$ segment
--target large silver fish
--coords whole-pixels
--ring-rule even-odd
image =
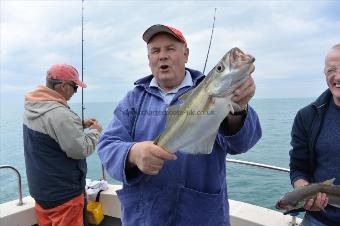
[[[316,197],[318,192],[326,193],[328,200],[328,204],[336,207],[340,209],[340,185],[334,185],[333,183],[336,178],[319,183],[312,183],[305,186],[299,187],[290,192],[287,193],[277,202],[276,207],[278,209],[284,211],[284,214],[290,213],[295,211],[293,210],[301,209],[309,199]]]
[[[246,80],[254,69],[253,63],[255,58],[242,52],[239,48],[234,48],[227,52],[214,68],[213,68],[201,83],[196,88],[180,97],[182,104],[172,106],[167,109],[167,122],[165,131],[153,142],[172,153],[179,151],[186,153],[197,154],[207,154],[211,153],[217,134],[220,125],[223,120],[237,105],[231,100],[233,91]]]

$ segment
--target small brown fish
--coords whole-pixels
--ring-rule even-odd
[[[321,192],[326,194],[328,198],[328,204],[338,208],[340,208],[340,185],[333,185],[335,178],[319,183],[312,183],[302,187],[299,187],[290,192],[287,193],[277,202],[276,207],[278,209],[284,211],[284,215],[291,212],[294,212],[294,210],[301,209],[309,199],[316,197],[317,193]]]

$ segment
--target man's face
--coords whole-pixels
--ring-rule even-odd
[[[326,57],[325,62],[325,72],[327,84],[333,96],[334,101],[337,106],[340,106],[340,49],[334,49],[329,52]]]
[[[166,90],[170,90],[176,87],[181,83],[184,78],[185,74],[185,64],[188,59],[189,51],[187,47],[183,43],[179,42],[176,38],[169,34],[165,33],[162,33],[155,35],[147,45],[148,51],[149,66],[158,83],[162,88]]]
[[[66,81],[62,83],[64,89],[63,90],[63,95],[68,102],[71,98],[77,91],[78,86],[73,82],[71,81]]]

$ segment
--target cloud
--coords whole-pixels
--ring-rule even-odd
[[[317,96],[325,86],[322,75],[324,54],[329,47],[339,42],[340,30],[335,28],[340,27],[340,17],[336,10],[340,5],[335,1],[185,1],[180,3],[175,1],[84,1],[84,79],[89,86],[86,90],[88,101],[103,101],[121,97],[132,87],[135,80],[150,73],[147,58],[146,46],[141,37],[144,30],[152,24],[159,23],[172,25],[182,30],[189,44],[190,52],[188,67],[203,70],[209,43],[215,6],[217,8],[215,28],[206,70],[206,74],[230,48],[237,46],[256,57],[254,78],[257,83],[257,97],[284,97],[293,95],[299,97],[308,95]],[[39,83],[43,83],[45,73],[52,64],[62,62],[72,64],[81,72],[81,1],[1,1],[1,34],[0,44],[1,80],[0,85],[2,96],[11,95],[23,96],[25,91],[33,88]],[[319,84],[320,89],[314,88],[308,94],[300,87],[314,87]],[[279,91],[271,87],[282,87]],[[115,91],[117,95],[107,94]],[[283,88],[290,86],[290,90]]]

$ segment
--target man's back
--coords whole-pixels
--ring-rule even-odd
[[[34,91],[28,93],[25,97],[25,108],[23,120],[23,133],[26,170],[30,194],[36,200],[35,210],[39,225],[66,225],[83,226],[84,199],[85,181],[87,167],[85,158],[94,152],[97,141],[99,138],[102,128],[95,118],[87,119],[83,121],[75,113],[71,111],[67,103],[77,91],[78,86],[85,88],[86,84],[79,80],[79,75],[77,70],[73,66],[65,64],[55,64],[47,71],[46,82],[46,86],[39,85]],[[89,128],[89,132],[84,132],[84,128]]]
[[[52,95],[49,101],[41,101],[28,96],[25,103],[24,121],[23,130],[26,170],[30,192],[33,198],[44,206],[53,206],[53,202],[59,203],[72,198],[84,192],[86,169],[86,163],[85,159],[73,159],[68,157],[65,151],[62,150],[58,138],[58,134],[63,132],[63,124],[71,123],[71,118],[79,117],[66,106],[56,100],[52,100]],[[47,88],[41,88],[40,94],[46,94]],[[68,134],[69,140],[73,139],[73,134]]]

